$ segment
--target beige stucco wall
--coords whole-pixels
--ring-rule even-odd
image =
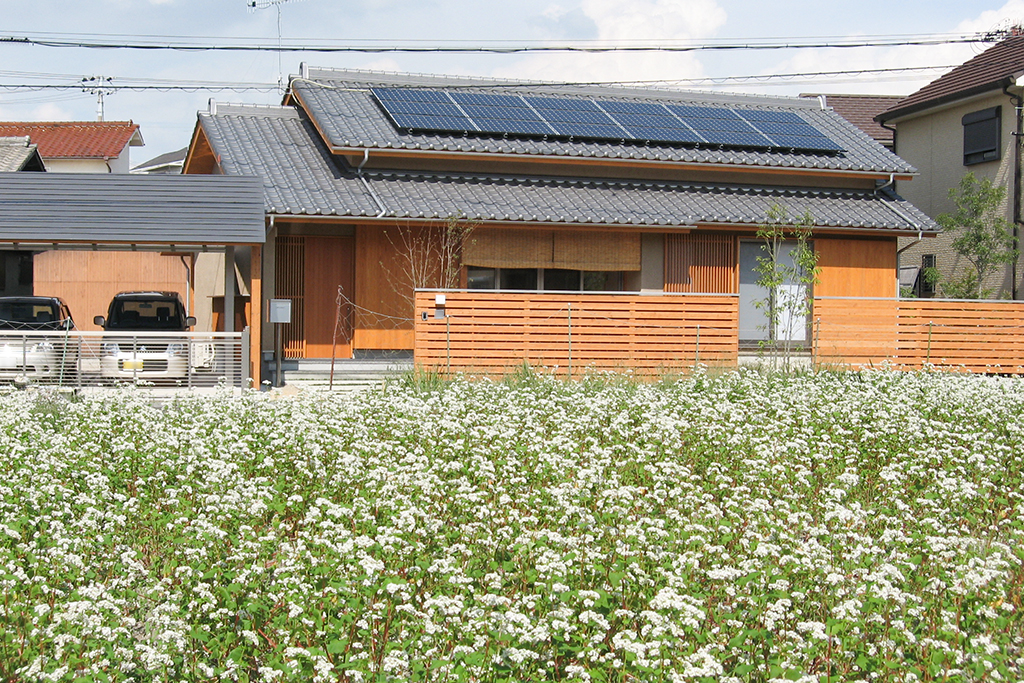
[[[118,157],[107,160],[97,159],[44,159],[47,171],[57,173],[128,173],[130,169],[126,146],[125,153]]]
[[[932,218],[956,209],[948,194],[951,187],[956,187],[967,172],[973,172],[976,177],[989,179],[1007,190],[1003,208],[1007,220],[1012,220],[1012,186],[1014,175],[1015,110],[1013,101],[1001,91],[944,108],[928,111],[896,123],[896,150],[898,155],[916,167],[921,174],[910,181],[899,181],[897,190],[903,197]],[[1001,155],[999,159],[969,166],[963,165],[963,115],[1001,105]],[[954,252],[950,245],[952,236],[941,235],[910,247],[901,254],[901,266],[920,266],[922,254],[935,254],[938,269],[944,273],[957,273],[967,266],[965,259]],[[1000,273],[989,278],[983,285],[994,289],[996,296],[1008,296],[1012,290],[1009,265]],[[901,248],[914,240],[901,239]],[[1024,287],[1019,287],[1018,297],[1024,296]]]

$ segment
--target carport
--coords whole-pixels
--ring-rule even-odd
[[[250,248],[252,266],[249,289],[253,304],[250,325],[249,372],[258,386],[260,380],[261,298],[262,287],[261,256],[266,234],[262,179],[250,176],[11,173],[0,173],[0,250],[27,251],[153,251],[167,254],[224,253],[224,331],[234,331],[236,279],[234,252],[238,248]]]

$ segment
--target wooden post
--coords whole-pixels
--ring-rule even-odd
[[[568,342],[568,379],[572,380],[572,316],[571,301],[567,305]]]
[[[250,375],[253,380],[253,388],[258,390],[261,386],[262,358],[262,314],[263,310],[262,291],[262,245],[256,244],[251,246],[251,262],[250,303],[251,318],[249,322],[250,328],[249,360],[250,364]]]
[[[694,366],[696,370],[696,368],[699,364],[700,344],[700,326],[699,323],[696,327],[695,357],[695,362]]]
[[[926,362],[930,364],[930,354],[932,338],[932,331],[933,321],[929,321],[928,326],[927,350],[926,355]]]

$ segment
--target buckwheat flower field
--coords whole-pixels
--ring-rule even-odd
[[[8,681],[805,681],[1018,681],[1024,678],[1024,467],[1024,384],[1017,380],[934,373],[827,373],[789,377],[743,372],[648,385],[598,379],[571,383],[532,376],[510,384],[488,382],[400,383],[350,398],[313,394],[275,401],[264,395],[187,397],[157,409],[129,390],[90,400],[27,392],[0,395],[0,591],[0,679]]]

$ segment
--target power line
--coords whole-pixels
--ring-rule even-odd
[[[899,36],[893,38],[816,40],[809,41],[771,40],[743,43],[667,41],[657,44],[648,44],[640,42],[613,44],[602,41],[558,45],[500,44],[471,44],[425,45],[409,42],[389,44],[354,43],[348,44],[320,44],[310,41],[276,45],[263,43],[243,44],[211,44],[165,41],[118,41],[91,39],[35,38],[27,36],[0,36],[0,44],[91,49],[115,49],[157,51],[301,52],[332,53],[428,53],[485,54],[551,53],[555,52],[584,53],[679,52],[806,49],[841,49],[875,47],[929,46],[994,42],[1005,37],[1005,32],[987,32],[983,33],[913,37]]]
[[[648,85],[696,85],[765,82],[775,80],[812,79],[824,77],[881,75],[949,70],[956,65],[924,66],[786,73],[696,78],[618,81],[603,81],[552,83],[546,81],[544,85],[621,85],[625,86]],[[191,81],[172,79],[127,78],[102,78],[102,89],[114,91],[178,91],[197,92],[201,91],[222,92],[228,91],[241,92],[274,92],[277,88],[276,84],[251,82]],[[0,90],[33,92],[50,90],[61,91],[80,90],[87,93],[96,87],[96,77],[84,77],[74,83],[22,83],[18,84],[0,83]],[[492,86],[511,88],[527,86],[533,83],[524,81],[520,83],[505,81]],[[26,74],[39,78],[57,77],[57,74]],[[10,72],[0,72],[1,76]]]

